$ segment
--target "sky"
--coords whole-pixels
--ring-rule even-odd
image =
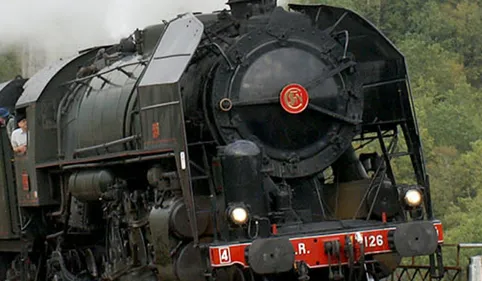
[[[109,44],[115,42],[122,37],[130,35],[137,28],[142,28],[148,25],[159,23],[163,20],[169,20],[181,13],[191,11],[208,12],[229,8],[225,4],[226,0],[84,0],[80,1],[68,0],[0,0],[0,8],[2,12],[0,16],[0,51],[10,44],[29,42],[37,48],[45,49],[57,57],[69,56],[81,49],[90,47],[94,45]]]

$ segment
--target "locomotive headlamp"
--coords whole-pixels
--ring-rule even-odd
[[[409,189],[405,194],[404,199],[406,204],[410,207],[418,207],[422,202],[422,194],[420,190],[416,189]]]
[[[241,206],[233,206],[233,207],[229,209],[229,216],[233,223],[241,225],[246,223],[248,219],[248,210],[245,208]]]

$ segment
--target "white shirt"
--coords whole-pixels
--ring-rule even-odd
[[[22,145],[26,145],[27,143],[27,132],[24,132],[20,127],[12,132],[11,140],[11,144],[13,148],[15,148]]]

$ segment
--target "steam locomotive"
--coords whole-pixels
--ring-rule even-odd
[[[390,275],[404,257],[429,256],[433,276],[443,275],[440,243],[444,243],[442,223],[433,217],[430,191],[404,57],[384,35],[367,20],[351,11],[331,6],[290,4],[288,10],[276,5],[276,0],[229,0],[230,9],[207,14],[187,13],[162,23],[135,30],[132,35],[115,44],[82,50],[73,57],[56,61],[29,78],[18,78],[0,85],[0,105],[26,116],[28,124],[27,153],[14,155],[5,128],[1,128],[0,183],[3,199],[0,208],[0,274],[2,279],[27,281],[40,280],[70,281],[87,280],[250,280],[378,280]],[[395,176],[393,160],[407,156],[412,164],[413,182],[403,183]]]

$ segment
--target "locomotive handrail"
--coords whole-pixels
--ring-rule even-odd
[[[70,169],[71,166],[79,164],[78,168],[79,167],[87,167],[87,164],[82,163],[95,162],[94,165],[109,165],[112,163],[120,164],[125,163],[123,160],[116,162],[115,161],[107,163],[101,161],[119,158],[135,157],[126,160],[130,160],[126,163],[136,162],[132,159],[150,160],[145,157],[149,157],[153,156],[161,158],[167,158],[175,155],[172,153],[173,149],[169,148],[164,149],[153,150],[143,151],[138,151],[124,152],[114,153],[102,156],[96,156],[77,159],[71,160],[66,160],[49,162],[38,164],[35,167],[39,169],[57,166],[61,167],[63,169]]]
[[[456,261],[458,267],[460,263],[460,250],[463,249],[478,248],[482,248],[482,243],[461,243],[457,244],[457,259]],[[452,246],[454,245],[452,244],[448,244]]]
[[[366,84],[362,86],[364,89],[374,87],[384,86],[385,85],[397,83],[404,82],[406,81],[406,78],[398,78],[400,79],[395,79],[384,81],[373,83]]]
[[[78,154],[94,150],[101,148],[107,149],[109,147],[114,145],[121,144],[141,138],[141,135],[134,135],[132,136],[131,136],[120,139],[105,143],[88,147],[76,149],[73,153],[74,156]]]
[[[133,163],[142,161],[151,160],[163,159],[171,157],[175,157],[175,154],[171,152],[167,153],[160,154],[147,156],[139,156],[132,158],[115,161],[111,161],[107,163],[100,162],[100,163],[78,164],[71,165],[61,166],[63,170],[66,170],[80,168],[87,168],[103,166],[111,166],[123,164]]]
[[[144,107],[143,107],[139,110],[144,111],[154,109],[161,107],[172,105],[180,104],[179,103],[179,101],[173,101],[169,102],[161,103]]]
[[[357,125],[362,123],[362,120],[360,120],[349,118],[325,108],[310,103],[309,105],[308,103],[308,108],[321,113],[349,124]],[[231,101],[231,105],[234,106],[245,106],[265,104],[275,103],[279,101],[279,100],[278,96],[273,98],[266,98],[258,100],[244,101]],[[315,100],[316,98],[312,99]]]
[[[141,64],[144,64],[150,60],[148,59],[144,59],[136,62],[124,64],[111,69],[93,74],[80,78],[79,78],[62,83],[60,86],[67,86],[74,83],[78,83],[92,78],[118,70],[120,71],[120,69],[129,66]]]

